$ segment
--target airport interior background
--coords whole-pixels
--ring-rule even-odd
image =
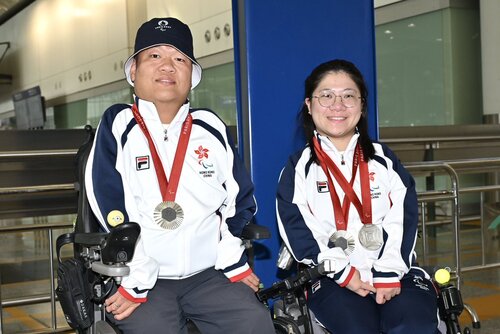
[[[84,137],[84,125],[96,127],[104,110],[113,103],[131,103],[133,91],[123,77],[123,62],[131,52],[136,28],[142,19],[162,15],[177,16],[190,25],[193,31],[196,55],[204,70],[202,83],[190,94],[191,105],[211,108],[238,134],[238,121],[235,77],[232,0],[81,0],[77,1],[57,0],[0,0],[0,333],[48,333],[69,331],[58,304],[53,302],[54,240],[59,235],[71,230],[76,210],[73,163],[74,156]],[[480,334],[500,333],[500,93],[500,21],[500,1],[494,0],[374,0],[376,91],[379,140],[388,144],[416,179],[419,198],[420,229],[417,250],[419,261],[428,266],[446,266],[459,273],[462,295],[467,306],[460,318],[461,324]],[[27,117],[25,112],[28,107],[39,113],[36,117]],[[480,320],[481,328],[471,328],[474,320]]]

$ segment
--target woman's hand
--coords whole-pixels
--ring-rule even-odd
[[[141,304],[139,303],[133,302],[124,297],[124,296],[118,291],[105,301],[105,306],[106,312],[111,312],[116,320],[122,320],[126,318],[131,315],[134,310]]]
[[[363,297],[367,296],[369,293],[373,292],[374,294],[378,290],[374,287],[368,282],[363,281],[361,280],[359,271],[355,268],[355,272],[346,287],[348,289]]]
[[[387,301],[391,300],[394,297],[400,294],[401,290],[400,286],[395,288],[377,288],[376,293],[376,302],[379,304],[383,304]]]
[[[257,292],[259,290],[260,280],[256,274],[252,273],[250,275],[246,276],[240,280],[238,281],[245,284],[251,288],[254,292]]]

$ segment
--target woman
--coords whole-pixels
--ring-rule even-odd
[[[307,303],[318,320],[333,334],[406,333],[437,333],[438,318],[436,293],[428,276],[423,270],[414,266],[418,218],[417,198],[413,179],[386,145],[370,141],[367,126],[367,88],[361,73],[354,64],[344,60],[333,60],[317,66],[305,81],[305,98],[301,113],[308,145],[290,158],[280,177],[277,198],[278,223],[281,236],[296,260],[304,265],[314,265],[328,260],[335,271],[310,285]]]

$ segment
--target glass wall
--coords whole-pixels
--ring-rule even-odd
[[[192,108],[207,108],[213,111],[225,122],[233,136],[233,141],[237,147],[237,117],[236,94],[235,81],[234,62],[232,62],[203,69],[203,74],[202,81],[191,93],[190,99]]]
[[[91,97],[84,99],[64,104],[53,106],[53,120],[56,129],[81,128],[88,124],[95,128],[98,124],[102,115],[107,108],[116,103],[132,103],[132,92],[131,88],[125,88],[113,92]],[[47,117],[47,121],[51,118]]]
[[[377,25],[375,30],[376,38],[377,90],[379,127],[400,127],[439,126],[482,124],[483,109],[482,104],[481,54],[479,6],[472,4],[468,6],[443,8],[436,10],[430,10],[418,15],[412,15],[410,6],[399,6],[406,9],[394,13],[394,18]],[[460,175],[460,183],[461,187],[484,184],[483,177],[474,175]],[[433,181],[435,186],[439,189],[447,188],[447,177],[436,177]],[[416,177],[418,191],[428,189],[427,180],[422,177]],[[462,206],[477,200],[466,194],[462,196]],[[426,133],[427,137],[439,136],[441,129],[436,127],[433,133]],[[454,159],[466,158],[459,154]],[[405,131],[400,133],[404,137]]]
[[[203,77],[201,83],[191,92],[191,106],[197,108],[208,108],[214,111],[228,126],[236,126],[237,122],[236,101],[235,83],[234,62],[216,66],[203,70]]]
[[[379,127],[473,124],[480,124],[482,120],[482,105],[480,35],[479,12],[478,8],[447,8],[378,25],[376,29],[376,57],[377,62],[379,123]]]
[[[211,67],[203,70],[203,78],[200,84],[192,91],[190,97],[192,108],[207,108],[214,111],[229,127],[235,128],[237,123],[236,98],[234,76],[234,62]],[[117,103],[132,103],[133,88],[125,88],[113,92],[92,97],[56,106],[52,108],[48,108],[48,120],[52,121],[57,129],[68,128],[80,128],[87,124],[96,127],[104,111],[110,106]]]
[[[413,16],[400,13],[402,18],[387,21],[376,26],[376,44],[378,112],[379,126],[384,127],[473,124],[480,124],[482,120],[482,99],[479,8],[445,8]],[[237,121],[234,74],[234,65],[231,58],[225,64],[204,68],[201,84],[191,94],[192,107],[208,108],[217,113],[229,126],[236,127]],[[47,113],[49,123],[46,128],[77,128],[89,124],[95,127],[105,109],[115,103],[129,103],[132,99],[132,89],[125,88],[117,91],[48,108]]]
[[[132,88],[125,88],[120,90],[87,99],[87,107],[86,124],[88,124],[95,128],[98,124],[104,111],[112,105],[119,103],[133,103]]]

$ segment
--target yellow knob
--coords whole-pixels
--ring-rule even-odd
[[[442,284],[442,285],[448,283],[450,280],[450,273],[448,270],[444,269],[440,269],[435,272],[434,277],[437,283]]]

